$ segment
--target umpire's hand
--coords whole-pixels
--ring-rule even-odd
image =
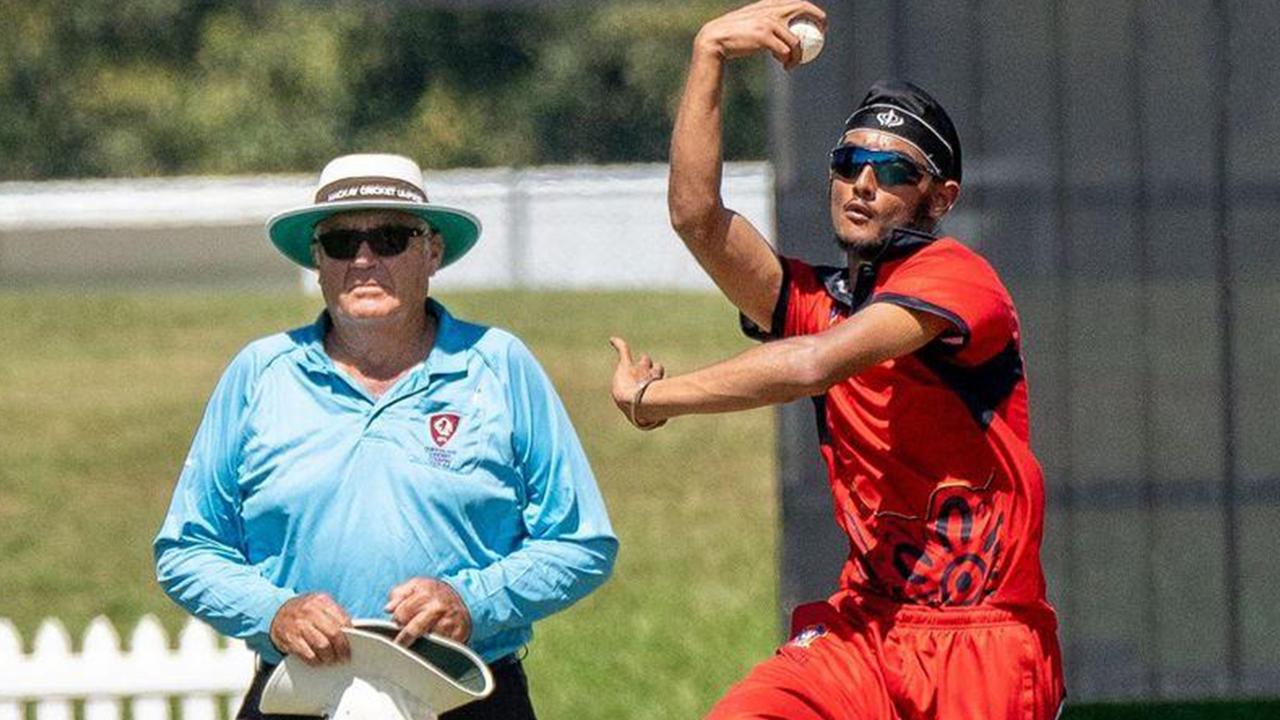
[[[434,633],[464,643],[469,639],[472,630],[470,612],[459,595],[449,584],[433,578],[415,577],[391,589],[385,609],[402,629],[394,641],[407,647],[428,632]]]
[[[342,628],[352,626],[352,620],[345,610],[325,593],[309,593],[292,598],[283,604],[271,623],[270,638],[278,650],[287,655],[295,655],[308,665],[316,666],[346,662],[350,659],[350,646]]]

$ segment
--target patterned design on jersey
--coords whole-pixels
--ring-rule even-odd
[[[1002,545],[1000,535],[1005,522],[1005,513],[994,507],[993,497],[983,489],[977,492],[964,486],[942,490],[935,498],[936,511],[927,519],[882,516],[879,520],[858,522],[851,517],[844,518],[844,525],[854,545],[859,561],[854,564],[858,582],[895,601],[936,606],[973,605],[988,597],[998,585]],[[875,541],[870,541],[863,527],[875,527]]]

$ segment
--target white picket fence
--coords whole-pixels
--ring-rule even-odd
[[[156,617],[147,615],[138,621],[125,648],[118,632],[106,618],[98,617],[89,624],[77,654],[66,629],[57,619],[45,620],[36,632],[30,654],[25,653],[22,639],[11,622],[0,617],[0,720],[25,720],[28,704],[33,705],[35,720],[75,720],[75,701],[83,701],[83,720],[118,720],[124,716],[126,701],[135,720],[167,720],[172,717],[170,698],[177,697],[181,720],[215,720],[223,715],[219,708],[225,701],[233,714],[253,675],[254,655],[239,640],[221,647],[217,635],[208,626],[191,619],[178,635],[177,649],[172,651],[168,636]]]

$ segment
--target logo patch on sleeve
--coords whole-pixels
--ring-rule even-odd
[[[438,448],[443,448],[453,437],[457,432],[460,415],[453,413],[437,413],[429,417],[427,422],[432,440]]]
[[[827,634],[828,630],[824,624],[809,625],[802,630],[791,640],[789,644],[795,646],[803,648],[807,648],[817,639]]]

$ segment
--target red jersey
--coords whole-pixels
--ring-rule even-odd
[[[768,338],[819,333],[843,321],[869,303],[886,302],[949,320],[951,328],[919,351],[880,364],[836,384],[815,400],[822,454],[828,467],[837,521],[849,537],[852,549],[841,575],[841,587],[906,603],[935,606],[982,605],[1046,609],[1045,586],[1039,556],[1043,527],[1043,481],[1040,466],[1029,448],[1028,401],[1020,344],[1019,320],[1009,294],[986,260],[955,240],[898,230],[875,261],[859,265],[852,279],[847,268],[817,267],[783,257],[784,278]]]

